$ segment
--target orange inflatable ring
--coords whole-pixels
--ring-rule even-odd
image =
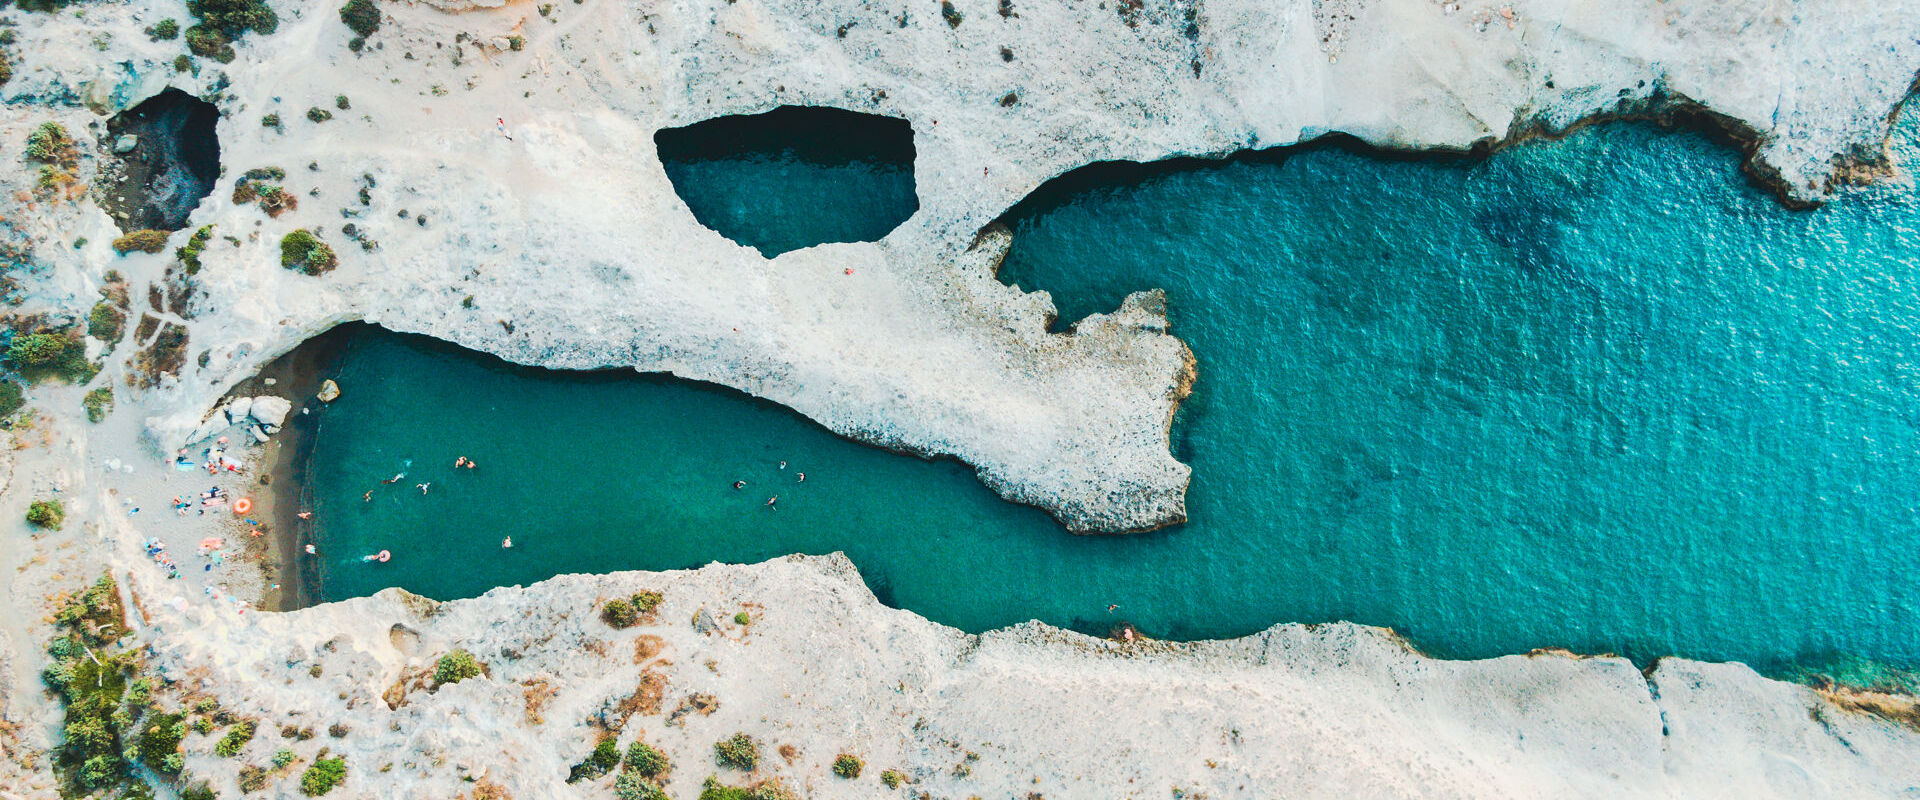
[[[236,500],[233,506],[233,512],[237,514],[247,514],[252,508],[252,501],[248,498],[241,498]]]

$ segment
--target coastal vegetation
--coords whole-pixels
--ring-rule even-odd
[[[616,742],[611,736],[599,740],[586,758],[571,768],[567,779],[568,783],[595,780],[609,773],[621,763],[621,754]]]
[[[215,746],[215,754],[222,757],[232,757],[238,755],[241,751],[255,736],[257,723],[251,720],[244,720],[233,725]]]
[[[348,0],[339,10],[339,16],[343,23],[356,34],[358,38],[363,40],[377,32],[382,20],[381,12],[372,0]]]
[[[856,755],[843,753],[837,756],[832,765],[832,771],[836,776],[847,779],[857,779],[864,768],[864,761]]]
[[[306,114],[307,118],[311,121],[317,123],[321,123],[331,120],[333,116],[330,111],[317,107],[310,107]]]
[[[180,37],[180,28],[176,19],[166,18],[148,28],[146,32],[152,41],[174,40]]]
[[[325,795],[344,781],[347,771],[344,757],[326,757],[323,749],[321,756],[316,758],[302,775],[300,787],[303,794],[313,797]]]
[[[64,521],[64,509],[62,503],[58,500],[38,500],[31,503],[26,513],[26,520],[36,526],[59,531]]]
[[[54,755],[65,795],[110,794],[119,787],[128,787],[125,796],[152,796],[137,778],[131,761],[143,762],[162,775],[178,775],[182,761],[177,746],[186,731],[179,715],[163,713],[152,698],[153,680],[140,676],[143,666],[136,652],[113,650],[128,630],[116,583],[110,575],[104,575],[80,594],[60,597],[54,617],[56,634],[45,649],[51,661],[41,674],[42,680],[65,704],[64,736]]]
[[[27,138],[26,155],[28,159],[54,165],[71,168],[77,165],[78,153],[76,144],[64,127],[58,122],[48,121],[37,127]]]
[[[699,800],[798,800],[798,795],[782,781],[777,778],[771,779],[746,787],[729,786],[720,782],[717,776],[710,775],[703,783],[701,792],[698,796]]]
[[[212,234],[213,225],[204,225],[195,231],[186,243],[175,251],[175,257],[183,266],[187,275],[195,275],[202,266],[200,257]]]
[[[96,423],[104,421],[111,411],[114,405],[114,395],[111,386],[102,386],[89,391],[83,398],[83,406],[90,421]]]
[[[284,236],[281,242],[281,262],[283,267],[301,272],[308,275],[317,276],[332,270],[337,265],[337,258],[332,248],[306,229],[297,229]]]
[[[650,616],[665,597],[660,592],[643,590],[625,598],[616,598],[603,604],[600,616],[603,622],[616,629],[625,629]]]
[[[623,763],[625,770],[634,772],[648,778],[657,778],[670,769],[670,762],[664,753],[643,741],[635,741],[628,746]]]
[[[887,769],[882,772],[880,776],[881,782],[890,789],[895,789],[905,783],[909,782],[905,774],[895,769]]]
[[[718,741],[713,746],[716,760],[721,766],[751,773],[757,766],[760,759],[759,745],[754,739],[743,732],[739,732],[728,738]]]
[[[88,361],[82,333],[78,324],[64,329],[42,329],[29,333],[16,333],[6,350],[5,359],[22,377],[34,383],[57,377],[75,385],[85,384],[96,375],[100,367]]]
[[[453,684],[463,680],[481,675],[485,669],[471,653],[463,649],[457,649],[442,656],[437,662],[433,677],[436,685],[443,686]]]
[[[148,229],[134,231],[116,238],[112,243],[112,248],[122,255],[135,251],[154,253],[161,252],[165,247],[169,233],[165,231]]]
[[[186,31],[186,40],[189,50],[197,55],[225,63],[231,62],[236,56],[232,44],[250,31],[269,36],[277,29],[278,17],[269,5],[261,0],[189,0],[187,4],[188,11],[200,20]]]

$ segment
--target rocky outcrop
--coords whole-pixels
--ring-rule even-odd
[[[801,0],[685,4],[553,4],[544,16],[524,6],[481,3],[382,5],[388,21],[359,54],[345,48],[351,33],[330,13],[286,14],[273,37],[249,37],[235,63],[177,74],[137,30],[145,5],[101,5],[19,31],[18,51],[42,54],[4,87],[10,119],[28,114],[18,100],[82,96],[103,107],[126,107],[170,84],[220,90],[225,173],[280,166],[299,207],[274,217],[215,193],[191,219],[217,228],[197,280],[205,294],[191,339],[206,355],[163,391],[151,427],[164,446],[183,441],[218,394],[300,340],[348,318],[431,335],[519,362],[565,368],[624,366],[722,383],[790,406],[843,434],[890,448],[962,458],[1002,495],[1047,509],[1076,531],[1138,531],[1182,518],[1188,470],[1167,452],[1168,423],[1192,373],[1191,357],[1156,310],[1138,307],[1086,321],[1068,336],[1047,333],[1051,300],[993,280],[1007,237],[981,228],[1047,178],[1093,161],[1218,154],[1346,132],[1383,147],[1462,149],[1608,114],[1694,107],[1740,133],[1760,173],[1789,199],[1815,200],[1873,156],[1920,63],[1920,8],[1859,0],[1786,6],[1757,0],[1689,7],[1648,0],[1609,4],[1214,0],[1090,5],[955,0],[952,13]],[[880,243],[819,246],[768,261],[700,226],[675,195],[651,147],[655,129],[786,104],[827,105],[906,118],[914,127],[920,211]],[[315,231],[339,253],[340,268],[316,278],[279,267],[279,239],[298,227]],[[353,109],[316,123],[304,113],[345,95]],[[78,253],[82,274],[97,275],[104,251]],[[126,31],[99,50],[90,43],[101,28]],[[520,51],[482,44],[519,35]]]
[[[191,755],[186,766],[236,797],[235,770],[289,746],[309,757],[322,746],[349,759],[349,788],[358,796],[456,796],[471,780],[498,783],[517,797],[604,797],[600,784],[562,782],[603,733],[660,747],[673,762],[672,796],[691,797],[710,772],[733,784],[778,777],[815,799],[879,796],[878,772],[896,768],[934,797],[1179,797],[1892,797],[1920,782],[1920,733],[1879,717],[1842,710],[1809,688],[1764,679],[1743,666],[1664,660],[1645,674],[1624,659],[1535,655],[1462,662],[1423,658],[1386,631],[1351,625],[1282,625],[1239,640],[1185,644],[1097,640],[1033,622],[975,637],[878,604],[846,558],[836,555],[680,572],[571,576],[437,604],[397,592],[284,614],[235,616],[228,608],[150,605],[158,670],[231,709],[296,728],[351,724],[346,736],[301,743],[262,735],[237,758]],[[636,627],[616,631],[598,618],[599,604],[643,590],[663,592],[665,602]],[[760,741],[764,766],[751,776],[712,768],[713,743],[738,731]],[[457,646],[486,664],[487,675],[436,689],[412,680]],[[862,756],[869,768],[859,781],[836,778],[829,767],[839,752]]]

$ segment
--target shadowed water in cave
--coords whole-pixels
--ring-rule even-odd
[[[1321,147],[1129,175],[1119,184],[1085,173],[1044,189],[1009,218],[1016,240],[1001,277],[1054,292],[1067,320],[1114,307],[1129,290],[1167,287],[1175,332],[1193,345],[1201,376],[1175,427],[1175,453],[1195,467],[1188,525],[1135,537],[1071,537],[1039,512],[996,500],[961,464],[921,461],[845,442],[778,406],[668,378],[529,371],[424,340],[369,332],[348,349],[339,373],[348,393],[320,420],[312,484],[326,598],[357,596],[391,584],[449,598],[562,572],[677,567],[844,549],[888,602],[975,632],[1033,618],[1098,633],[1124,618],[1154,637],[1197,638],[1245,634],[1275,622],[1345,620],[1393,626],[1436,655],[1472,658],[1560,645],[1577,651],[1745,660],[1765,668],[1841,652],[1914,665],[1920,481],[1920,299],[1911,277],[1920,248],[1920,206],[1908,192],[1790,212],[1740,178],[1736,155],[1693,135],[1623,124],[1512,148],[1482,161],[1395,161]],[[364,492],[400,469],[434,492]],[[356,555],[390,547],[394,563],[362,566]],[[479,471],[454,472],[457,455],[480,459]]]
[[[655,140],[663,165],[675,188],[700,223],[769,257],[828,242],[877,241],[918,210],[913,175],[914,147],[911,127],[905,120],[828,108],[785,106],[763,114],[728,116],[656,132]]]
[[[211,191],[219,176],[218,110],[211,104],[171,87],[112,118],[108,123],[107,150],[114,155],[104,161],[109,177],[104,205],[123,232],[145,229],[173,231],[185,227],[191,213]]]

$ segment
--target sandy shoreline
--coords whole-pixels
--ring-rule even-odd
[[[281,430],[263,448],[257,462],[263,467],[256,499],[256,517],[267,520],[262,568],[267,580],[255,606],[264,610],[287,611],[308,607],[318,602],[317,579],[312,562],[304,558],[303,547],[311,540],[312,522],[299,518],[298,511],[308,506],[306,472],[313,445],[313,435],[323,404],[315,398],[322,382],[330,377],[348,343],[352,340],[356,326],[344,325],[312,338],[266,365],[258,374],[243,381],[230,392],[230,397],[272,395],[289,399],[294,406]]]

